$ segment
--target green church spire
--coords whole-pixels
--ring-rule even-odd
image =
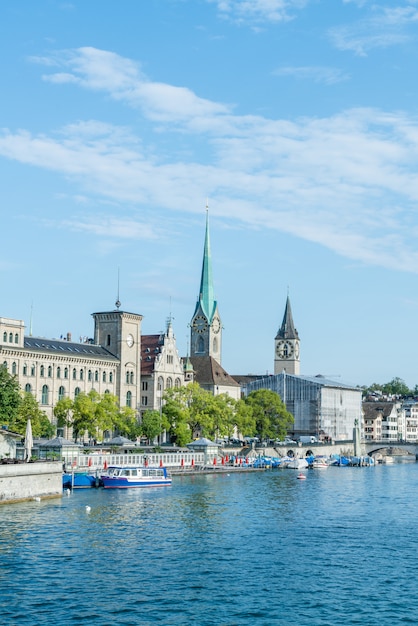
[[[216,306],[216,302],[214,298],[213,280],[212,271],[212,264],[210,246],[209,228],[208,209],[208,205],[206,205],[206,225],[204,249],[201,278],[198,305],[200,305],[209,322],[211,322]]]

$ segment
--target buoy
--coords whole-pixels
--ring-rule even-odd
[[[306,479],[306,476],[304,474],[300,473],[297,477],[299,479]]]
[[[41,500],[41,498],[39,497],[34,497],[33,500],[37,502],[40,502]]]

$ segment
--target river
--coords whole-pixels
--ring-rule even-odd
[[[326,626],[359,624],[380,626],[417,623],[416,593],[418,530],[418,463],[407,463],[367,468],[332,467],[325,470],[309,470],[302,482],[292,470],[173,477],[173,486],[144,490],[99,490],[76,491],[59,499],[0,506],[0,572],[2,597],[0,616],[1,625],[132,625],[267,626],[271,625]]]

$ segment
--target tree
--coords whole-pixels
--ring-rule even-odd
[[[135,440],[141,433],[141,428],[139,423],[134,409],[130,407],[124,406],[119,410],[114,423],[114,429],[118,431],[119,434],[125,436],[131,440]]]
[[[0,366],[0,423],[3,425],[7,425],[11,430],[18,417],[19,409],[22,400],[19,385],[16,376],[10,375],[5,366]]]
[[[270,438],[283,438],[294,421],[293,417],[287,410],[279,395],[271,390],[265,389],[261,389],[252,392],[245,398],[245,402],[252,410],[253,417],[256,425],[256,431],[261,439]]]
[[[26,431],[27,420],[31,419],[32,433],[34,437],[40,437],[51,438],[55,433],[55,427],[49,420],[45,412],[40,409],[38,403],[32,393],[28,392],[24,392],[22,395],[22,400],[19,408],[18,421],[18,425],[15,430],[23,435],[24,435]]]
[[[71,425],[71,412],[73,408],[73,402],[67,395],[58,401],[54,408],[54,415],[57,420],[57,426],[60,428]]]
[[[159,411],[155,410],[148,410],[144,412],[142,417],[141,428],[141,432],[151,443],[162,431],[161,416]]]

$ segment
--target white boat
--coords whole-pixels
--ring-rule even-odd
[[[149,487],[171,485],[172,480],[166,468],[154,468],[138,466],[123,467],[119,466],[110,466],[107,472],[100,477],[104,488],[134,488]]]
[[[298,469],[296,470],[306,469],[310,466],[306,460],[306,459],[296,457],[287,463],[286,467],[290,469]]]
[[[312,463],[312,468],[317,469],[326,469],[329,467],[329,463],[327,461],[325,457],[315,457]]]

